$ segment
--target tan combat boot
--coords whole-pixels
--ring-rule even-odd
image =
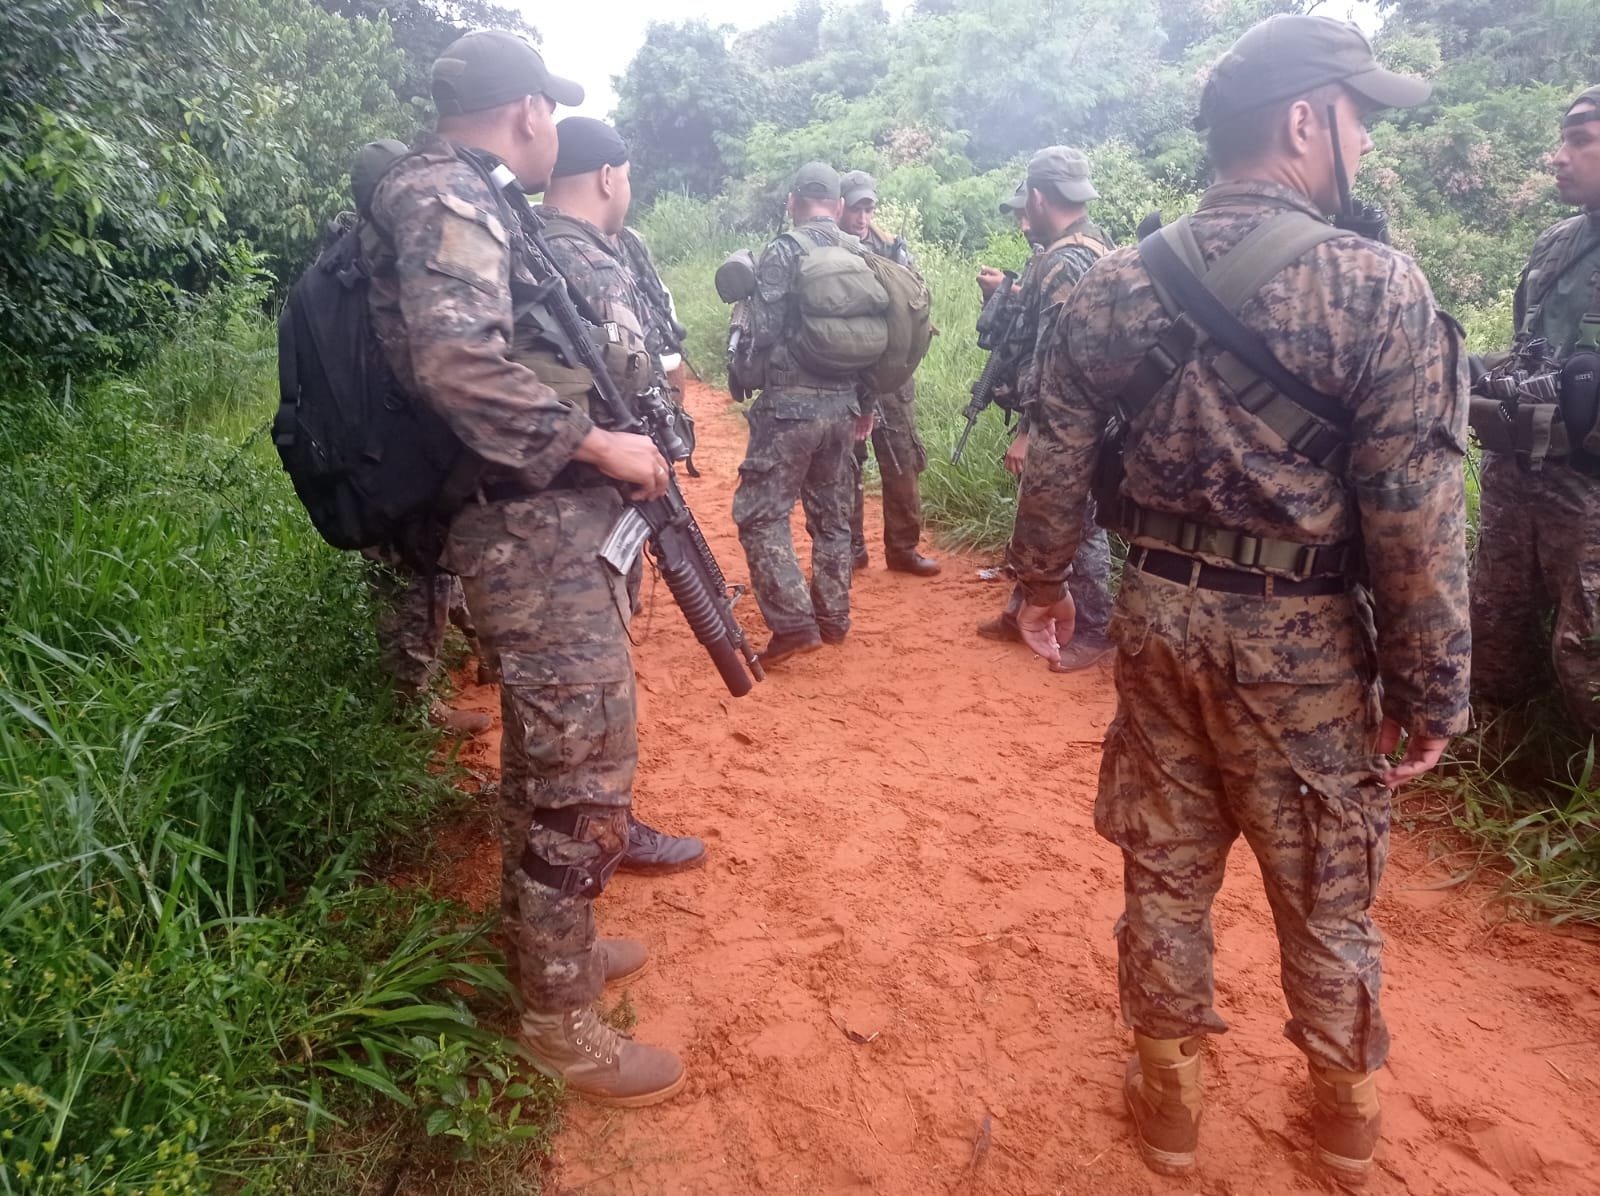
[[[626,1107],[643,1107],[663,1101],[679,1092],[688,1078],[681,1060],[670,1050],[637,1043],[603,1022],[593,1006],[561,1013],[545,1014],[525,1012],[521,1019],[521,1039],[532,1055],[534,1065],[546,1075],[563,1080],[571,1091],[597,1103]]]
[[[1358,1187],[1364,1184],[1371,1169],[1381,1129],[1381,1118],[1374,1074],[1328,1068],[1311,1061],[1309,1067],[1314,1097],[1312,1117],[1317,1157],[1333,1178],[1343,1186]]]
[[[1147,1166],[1162,1175],[1181,1176],[1191,1171],[1195,1165],[1202,1100],[1200,1061],[1201,1037],[1195,1036],[1178,1039],[1155,1039],[1135,1034],[1136,1055],[1127,1064],[1124,1091],[1128,1108],[1133,1118],[1141,1155]]]

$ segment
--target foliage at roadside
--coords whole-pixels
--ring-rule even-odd
[[[0,1065],[0,1192],[201,1192],[232,1182],[249,1190],[301,1190],[361,1164],[375,1147],[343,1127],[378,1120],[410,1126],[408,1150],[421,1156],[546,1135],[553,1114],[549,1087],[525,1085],[483,1008],[504,1008],[510,994],[480,925],[450,905],[372,885],[361,867],[380,843],[404,840],[456,794],[428,765],[436,740],[419,713],[398,711],[375,663],[362,563],[326,548],[308,524],[262,432],[276,375],[260,286],[221,293],[202,306],[144,369],[81,389],[34,387],[0,396],[0,579]]]

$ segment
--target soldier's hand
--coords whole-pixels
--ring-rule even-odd
[[[1018,627],[1024,644],[1051,664],[1059,663],[1061,646],[1071,641],[1075,627],[1075,603],[1070,593],[1064,593],[1058,601],[1048,607],[1025,603],[1017,616]]]
[[[1019,479],[1022,475],[1028,449],[1028,433],[1024,431],[1019,433],[1013,440],[1002,459],[1002,463],[1007,472]]]
[[[1448,737],[1423,737],[1407,735],[1406,748],[1402,761],[1381,774],[1382,782],[1391,788],[1396,788],[1432,770],[1438,763],[1449,741]],[[1386,757],[1394,752],[1401,742],[1402,728],[1394,719],[1384,718],[1379,735],[1378,752]]]
[[[1001,284],[1004,278],[1004,272],[997,268],[981,265],[976,279],[981,293],[986,302]]]
[[[877,419],[876,412],[869,412],[856,416],[854,428],[854,438],[858,443],[866,440],[871,434],[875,428]]]
[[[669,472],[665,459],[650,439],[642,434],[612,432],[594,427],[581,441],[574,459],[594,466],[607,476],[631,485],[629,496],[632,500],[642,501],[662,497],[667,491]]]

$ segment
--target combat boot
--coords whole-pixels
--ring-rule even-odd
[[[1108,659],[1114,651],[1114,646],[1107,640],[1101,637],[1075,635],[1067,644],[1061,647],[1059,662],[1050,664],[1051,672],[1068,673],[1087,669]]]
[[[601,954],[603,963],[604,983],[609,984],[637,978],[649,969],[650,958],[647,946],[641,941],[625,938],[597,939],[597,947]]]
[[[630,1038],[603,1022],[593,1006],[561,1013],[524,1013],[521,1019],[521,1038],[536,1068],[545,1075],[563,1080],[571,1091],[597,1103],[632,1108],[650,1106],[669,1099],[684,1087],[687,1077],[683,1062],[670,1050],[633,1042]]]
[[[852,570],[857,572],[866,570],[869,566],[870,560],[869,552],[864,540],[852,542]]]
[[[639,874],[667,874],[702,866],[705,862],[706,850],[703,841],[695,837],[670,835],[640,821],[630,813],[628,843],[625,853],[618,865],[618,871]]]
[[[434,702],[429,709],[429,721],[455,735],[476,736],[490,729],[493,724],[492,716],[484,712],[452,708],[442,702]]]
[[[1134,1125],[1141,1155],[1148,1168],[1166,1176],[1183,1176],[1195,1166],[1202,1098],[1200,1071],[1201,1038],[1155,1039],[1135,1034],[1136,1055],[1127,1063],[1124,1094]]]
[[[925,556],[913,548],[909,551],[886,553],[885,565],[889,571],[906,573],[921,577],[931,577],[939,574],[942,567],[937,559]]]
[[[1318,1160],[1336,1181],[1345,1187],[1359,1187],[1365,1183],[1371,1168],[1381,1129],[1381,1117],[1374,1075],[1325,1067],[1308,1061],[1314,1099],[1312,1120]]]
[[[977,625],[977,633],[980,637],[1001,642],[1021,642],[1021,634],[1014,614],[1006,611]]]
[[[819,650],[823,642],[818,631],[781,632],[774,633],[768,643],[757,655],[763,666],[772,666],[795,655]]]

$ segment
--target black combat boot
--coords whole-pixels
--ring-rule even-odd
[[[695,837],[670,835],[641,822],[630,814],[628,844],[624,855],[618,866],[619,871],[640,874],[666,874],[695,868],[704,865],[706,850],[703,841]]]

